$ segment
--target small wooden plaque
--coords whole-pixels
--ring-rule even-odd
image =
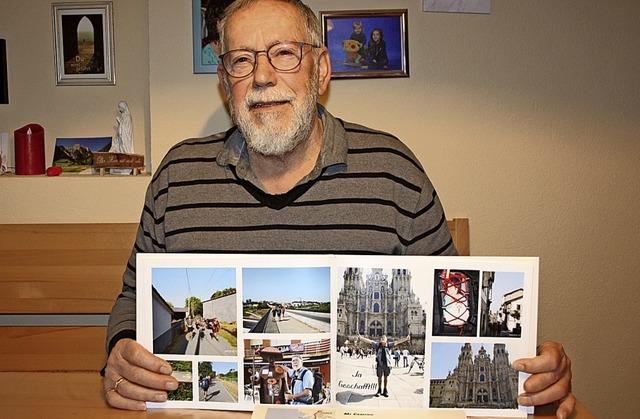
[[[137,174],[144,169],[144,155],[108,152],[93,152],[93,167],[100,170],[100,176],[104,175],[106,169],[118,168],[117,169],[129,168],[133,169],[133,175]]]

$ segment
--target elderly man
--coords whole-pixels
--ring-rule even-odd
[[[108,359],[104,374],[105,397],[110,405],[126,409],[146,409],[145,401],[166,401],[168,391],[178,387],[168,363],[135,343],[136,256],[137,252],[300,253],[396,254],[413,255],[456,255],[438,195],[415,157],[403,143],[389,134],[339,120],[317,104],[317,98],[326,92],[332,74],[328,50],[322,44],[322,28],[314,12],[298,0],[236,0],[227,9],[219,27],[223,52],[217,74],[227,96],[230,112],[236,127],[218,135],[183,141],[172,148],[159,166],[148,189],[137,238],[123,278],[123,289],[110,315],[107,343]],[[571,375],[569,360],[559,343],[542,344],[539,356],[514,362],[515,368],[533,373],[524,385],[527,392],[519,398],[522,404],[541,404],[561,400],[557,417],[567,417],[575,402],[569,391]]]
[[[285,394],[285,400],[291,404],[313,404],[312,392],[314,381],[314,376],[312,372],[303,366],[303,361],[302,357],[298,355],[294,355],[291,360],[292,368],[284,367],[291,381],[290,385],[291,389],[290,393]]]
[[[376,357],[376,372],[378,383],[378,387],[375,396],[378,397],[381,395],[388,398],[388,391],[387,387],[388,379],[391,369],[391,351],[397,345],[399,345],[410,340],[410,334],[393,342],[389,342],[387,335],[382,335],[378,342],[364,337],[359,334],[357,338],[373,345],[373,351]]]

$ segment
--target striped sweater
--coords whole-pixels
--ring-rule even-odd
[[[173,147],[162,161],[148,188],[138,233],[132,254],[123,277],[123,290],[116,302],[110,317],[107,343],[109,351],[119,338],[135,336],[135,262],[137,253],[299,253],[332,254],[450,255],[457,254],[447,227],[445,216],[436,192],[415,156],[401,141],[391,135],[337,119],[319,105],[324,131],[323,146],[315,169],[286,194],[270,195],[262,191],[257,180],[249,168],[245,142],[237,128],[213,136],[186,140]]]

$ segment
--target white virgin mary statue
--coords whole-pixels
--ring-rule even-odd
[[[116,118],[117,124],[117,130],[116,137],[112,142],[109,152],[133,154],[134,150],[133,145],[133,135],[132,118],[127,103],[121,100],[118,105],[119,114]]]

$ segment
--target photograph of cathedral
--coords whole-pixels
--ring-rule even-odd
[[[336,305],[337,344],[336,353],[336,385],[335,400],[343,405],[376,406],[380,398],[404,407],[419,408],[424,405],[424,363],[426,314],[418,295],[425,297],[428,293],[427,281],[412,283],[412,272],[408,269],[364,268],[347,267],[343,271],[342,281],[338,283],[339,294]],[[378,350],[384,337],[388,352],[380,351],[384,363],[388,360],[391,366],[385,378],[377,377],[378,365]]]
[[[337,341],[340,346],[347,340],[354,342],[358,334],[373,339],[386,335],[391,341],[411,334],[411,352],[424,353],[426,315],[419,298],[414,292],[412,285],[412,278],[411,271],[407,269],[389,269],[373,268],[365,272],[362,268],[350,268],[345,269],[343,276],[343,283],[337,301]]]
[[[429,406],[433,408],[462,408],[517,409],[518,381],[518,372],[511,368],[508,349],[504,343],[487,344],[455,343],[433,343],[431,360],[438,360],[432,363],[430,371],[430,395]]]

